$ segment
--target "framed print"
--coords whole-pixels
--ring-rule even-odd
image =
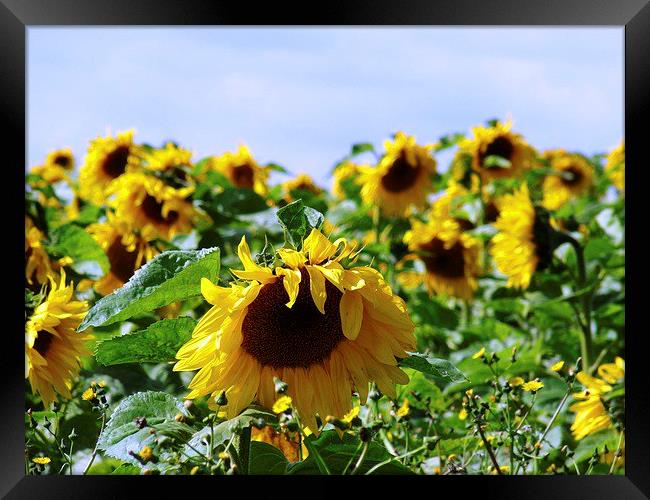
[[[316,478],[389,488],[402,495],[413,481],[428,489],[444,485],[511,498],[647,498],[650,493],[642,320],[643,272],[625,276],[628,258],[642,270],[642,229],[626,234],[626,211],[641,229],[643,129],[648,113],[650,8],[645,1],[477,2],[346,3],[308,10],[279,5],[257,7],[195,0],[187,2],[2,0],[3,103],[8,171],[22,177],[25,217],[8,210],[12,229],[24,220],[25,267],[14,265],[11,243],[6,266],[24,283],[24,356],[19,355],[13,326],[7,332],[3,413],[2,494],[9,498],[122,496],[136,485],[152,492],[181,484],[184,492],[196,481],[219,492],[227,484],[243,491],[258,484],[312,491]],[[632,184],[626,188],[626,152],[631,162]]]

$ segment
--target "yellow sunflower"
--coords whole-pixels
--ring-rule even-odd
[[[504,274],[508,276],[507,286],[526,289],[529,285],[533,274],[537,269],[542,269],[548,265],[550,260],[550,229],[538,215],[533,204],[530,199],[527,185],[523,184],[520,188],[513,193],[500,196],[499,207],[499,215],[494,227],[500,231],[492,238],[490,251],[498,269]]]
[[[432,214],[427,224],[415,220],[411,221],[411,229],[405,233],[404,240],[411,252],[406,259],[419,261],[424,266],[424,271],[420,273],[415,271],[404,271],[399,274],[398,278],[402,284],[408,287],[414,287],[421,283],[425,284],[430,293],[453,296],[467,300],[471,299],[478,285],[477,280],[480,270],[479,257],[480,259],[481,244],[479,240],[462,231],[461,226],[456,220],[448,217],[439,217]]]
[[[116,137],[99,137],[91,141],[84,163],[80,170],[79,176],[80,194],[82,198],[98,205],[103,205],[107,197],[109,188],[115,180],[124,174],[133,171],[139,166],[142,155],[141,147],[133,143],[133,131],[119,132]]]
[[[109,194],[116,193],[116,197],[112,202],[115,212],[116,219],[120,220],[135,228],[139,229],[143,236],[148,240],[158,237],[169,241],[175,234],[191,232],[192,226],[192,219],[195,213],[195,209],[188,197],[193,193],[194,187],[175,188],[167,185],[160,179],[143,173],[130,173],[122,176],[114,182],[109,190]]]
[[[613,428],[613,422],[603,402],[603,395],[613,390],[611,385],[622,382],[625,375],[625,363],[622,358],[616,357],[615,362],[601,365],[597,371],[600,378],[594,377],[580,371],[576,376],[577,380],[587,389],[572,396],[579,401],[571,406],[570,410],[576,414],[574,422],[571,427],[575,440],[580,440],[589,435],[604,429]]]
[[[30,218],[25,216],[25,257],[26,261],[25,274],[26,280],[29,285],[34,285],[34,278],[38,284],[43,285],[49,282],[48,276],[52,274],[52,264],[43,244],[45,238],[43,233],[35,226]]]
[[[74,158],[70,148],[61,149],[52,151],[47,156],[44,164],[36,166],[31,169],[31,172],[38,175],[48,183],[53,183],[69,179],[68,174],[74,169]]]
[[[336,168],[333,174],[333,184],[332,191],[335,197],[342,199],[347,197],[344,185],[348,179],[353,179],[359,172],[359,166],[351,161],[347,161]]]
[[[95,288],[101,295],[108,295],[128,281],[137,269],[153,258],[158,252],[141,233],[135,233],[123,222],[117,219],[109,212],[107,222],[88,225],[87,230],[102,248],[106,254],[110,263],[110,270],[102,279],[95,283]]]
[[[550,161],[550,168],[557,173],[546,176],[543,183],[543,206],[551,210],[555,210],[559,208],[572,198],[577,197],[584,193],[592,185],[594,172],[592,167],[586,159],[579,155],[568,153],[562,150],[554,150],[545,152],[544,156]]]
[[[323,193],[323,189],[317,186],[309,175],[304,173],[300,173],[293,179],[282,183],[282,188],[285,195],[285,199],[288,203],[294,201],[290,191],[296,190],[305,191],[315,195],[319,195]]]
[[[504,123],[499,122],[491,127],[478,126],[472,129],[473,137],[462,140],[459,144],[459,155],[465,154],[471,156],[471,168],[481,176],[484,182],[500,178],[515,177],[519,176],[533,165],[535,154],[534,150],[521,135],[511,132],[512,123],[510,120]]]
[[[78,375],[80,369],[79,360],[81,356],[90,355],[91,351],[86,346],[86,342],[93,337],[81,334],[75,331],[85,315],[88,308],[86,301],[74,301],[74,284],[65,285],[65,274],[63,270],[58,285],[54,279],[50,279],[51,287],[46,300],[36,307],[25,328],[25,377],[29,379],[33,392],[39,394],[46,408],[57,399],[56,393],[66,398],[71,398],[70,391],[73,379]]]
[[[245,145],[241,145],[236,153],[228,152],[218,157],[213,157],[209,163],[209,168],[222,174],[236,187],[252,189],[261,196],[265,196],[268,191],[268,182],[269,172],[267,168],[259,165]]]
[[[386,152],[376,167],[362,166],[358,168],[360,174],[357,178],[357,183],[361,185],[361,195],[364,202],[370,205],[377,205],[385,214],[395,216],[407,216],[413,207],[420,208],[426,207],[427,195],[434,190],[432,178],[436,169],[436,163],[431,154],[434,145],[421,146],[416,144],[415,138],[398,131],[393,142],[387,140],[384,144]]]
[[[273,269],[256,265],[244,237],[239,244],[238,253],[244,267],[244,271],[232,271],[241,281],[226,287],[214,286],[207,278],[201,281],[203,297],[215,306],[204,315],[194,330],[192,339],[178,351],[175,371],[199,370],[190,384],[189,400],[209,393],[215,396],[225,389],[228,401],[226,414],[231,419],[254,400],[271,409],[275,401],[273,377],[277,377],[288,384],[288,393],[304,424],[312,430],[317,431],[315,415],[343,417],[352,407],[352,391],[355,387],[363,404],[367,399],[369,382],[374,380],[383,394],[396,398],[394,383],[407,384],[408,376],[397,367],[397,358],[407,357],[406,350],[415,349],[414,327],[403,300],[394,294],[379,272],[369,267],[344,268],[342,262],[349,262],[353,250],[343,238],[331,243],[320,231],[313,229],[300,250],[281,249],[277,252],[284,264]]]
[[[620,145],[612,150],[607,157],[607,163],[606,161],[605,171],[612,182],[619,190],[624,192],[625,188],[625,144],[623,139],[620,144]]]
[[[154,171],[171,173],[177,178],[183,181],[189,180],[189,176],[187,172],[192,166],[191,159],[192,155],[191,151],[177,146],[173,143],[169,142],[163,148],[155,149],[144,154],[144,167]]]

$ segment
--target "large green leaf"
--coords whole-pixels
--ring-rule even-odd
[[[167,251],[157,256],[137,271],[125,285],[112,294],[102,298],[92,307],[77,330],[82,331],[91,326],[104,326],[128,319],[135,315],[151,311],[175,301],[184,300],[200,294],[201,278],[206,278],[214,282],[218,278],[220,266],[220,248],[211,248],[195,251]]]
[[[323,215],[315,209],[305,206],[301,198],[277,210],[277,216],[280,224],[284,230],[287,242],[297,249],[301,247],[303,239],[311,232],[312,228],[319,229],[324,221]]]
[[[243,188],[229,188],[215,195],[211,203],[211,207],[220,213],[224,213],[232,215],[256,213],[265,210],[269,208],[265,200],[261,196],[251,189]]]
[[[97,361],[105,366],[128,363],[137,363],[150,362],[155,363],[173,361],[177,352],[183,344],[190,340],[196,321],[188,316],[175,319],[162,319],[143,330],[105,340],[97,345],[95,355]]]
[[[446,382],[457,382],[469,380],[463,373],[450,362],[446,360],[432,357],[425,354],[414,352],[409,352],[409,357],[401,359],[399,363],[400,366],[410,368],[421,372],[434,378],[434,379]]]
[[[62,257],[66,256],[72,258],[73,262],[70,267],[79,274],[85,275],[93,279],[100,279],[110,268],[110,264],[106,255],[97,242],[81,227],[73,223],[69,223],[58,227],[51,232],[51,241],[48,247],[48,251],[55,255]]]
[[[267,443],[256,441],[251,441],[250,445],[249,474],[272,475],[280,475],[285,474],[287,467],[289,463],[282,452],[277,448]]]
[[[129,452],[137,453],[145,446],[151,446],[157,459],[146,463],[146,468],[164,469],[168,452],[156,446],[156,439],[161,436],[167,436],[181,440],[188,439],[192,433],[192,428],[181,422],[177,422],[175,418],[178,414],[189,416],[181,401],[169,394],[162,392],[146,392],[135,394],[124,399],[120,403],[115,409],[98,441],[99,446],[109,456],[120,459],[130,464],[142,467],[142,463]],[[138,425],[137,420],[143,418],[147,421],[145,426]]]

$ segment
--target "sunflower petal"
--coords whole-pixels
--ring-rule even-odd
[[[301,275],[300,271],[289,269],[280,268],[276,268],[276,274],[279,276],[284,276],[283,280],[283,284],[286,291],[289,297],[289,302],[286,303],[286,306],[290,308],[293,306],[297,298],[299,290],[299,286],[301,279]]]
[[[319,311],[323,314],[325,314],[324,306],[326,299],[326,294],[325,279],[322,273],[314,266],[305,266],[310,276],[310,290],[314,303]]]
[[[340,302],[340,310],[341,322],[343,333],[349,340],[355,340],[359,334],[363,317],[363,303],[362,296],[358,293],[353,291],[344,292]]]
[[[309,262],[312,264],[318,264],[328,259],[337,252],[337,247],[333,244],[317,229],[313,228],[309,236],[304,240],[303,247],[303,252],[307,252],[309,255]]]
[[[293,269],[297,269],[303,265],[307,261],[305,254],[291,249],[279,249],[277,252],[286,265]]]

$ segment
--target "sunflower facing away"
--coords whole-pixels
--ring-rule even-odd
[[[335,168],[333,175],[333,179],[332,192],[334,196],[340,199],[343,199],[347,197],[347,191],[346,186],[349,180],[354,187],[355,186],[354,179],[359,172],[359,166],[351,161],[347,161]]]
[[[621,191],[625,191],[625,144],[622,140],[620,145],[612,150],[607,157],[607,163],[606,161],[605,171],[615,186]]]
[[[106,254],[110,263],[110,270],[102,279],[95,283],[95,288],[101,295],[107,295],[125,284],[138,269],[157,254],[157,250],[139,233],[134,232],[124,223],[118,220],[109,212],[107,222],[88,225],[87,230],[102,248]]]
[[[188,400],[208,394],[215,396],[225,389],[228,401],[226,412],[230,419],[255,400],[267,408],[273,407],[275,398],[273,377],[277,377],[288,384],[288,393],[304,424],[312,430],[317,431],[315,416],[344,416],[352,407],[352,390],[356,389],[363,405],[367,397],[369,382],[375,381],[381,391],[391,397],[396,397],[394,383],[408,383],[408,377],[397,365],[397,358],[407,357],[406,351],[415,349],[414,327],[403,300],[394,294],[379,272],[369,267],[344,267],[342,263],[350,262],[353,250],[343,238],[331,243],[320,231],[313,229],[300,250],[281,249],[276,252],[284,264],[273,269],[255,264],[245,239],[241,240],[237,251],[245,270],[232,272],[240,281],[227,287],[216,286],[204,278],[201,283],[203,297],[213,306],[197,324],[191,340],[178,351],[175,371],[199,370],[189,385]]]
[[[45,301],[38,305],[26,324],[25,335],[25,377],[29,379],[33,392],[39,394],[46,408],[57,399],[56,393],[66,398],[71,398],[70,391],[73,379],[78,375],[80,369],[79,360],[81,356],[93,354],[86,346],[86,342],[92,338],[87,335],[80,334],[75,331],[85,315],[88,307],[86,301],[73,301],[74,285],[65,286],[65,272],[61,271],[60,284],[51,277],[51,288]]]
[[[533,166],[534,156],[534,150],[525,140],[522,136],[511,131],[512,125],[511,120],[504,123],[498,122],[492,127],[477,126],[472,129],[473,137],[465,139],[459,143],[459,154],[466,154],[470,156],[472,169],[482,176],[483,182],[501,178],[516,177]]]
[[[52,151],[48,154],[44,164],[32,168],[31,172],[38,175],[49,183],[53,183],[68,179],[68,174],[74,169],[74,157],[70,148],[65,148]]]
[[[404,271],[399,274],[399,279],[402,284],[408,287],[413,287],[421,283],[425,284],[430,293],[452,296],[467,300],[471,299],[477,287],[477,279],[480,272],[479,260],[481,248],[481,244],[479,240],[462,231],[459,223],[455,219],[437,217],[432,215],[426,224],[416,220],[411,221],[411,229],[404,235],[404,243],[408,244],[411,253],[406,260],[417,260],[423,267],[423,272],[409,271]]]
[[[513,193],[504,195],[499,199],[499,215],[494,227],[500,231],[492,238],[490,251],[498,269],[508,277],[507,287],[525,288],[529,286],[533,273],[546,267],[550,262],[551,255],[550,246],[550,227],[542,218],[530,199],[527,185],[525,183]]]
[[[188,197],[193,193],[194,187],[175,188],[165,184],[161,179],[142,173],[131,173],[120,177],[111,187],[109,194],[116,193],[116,197],[112,202],[115,212],[115,218],[128,224],[132,227],[139,229],[142,235],[148,240],[159,238],[171,240],[175,234],[189,233],[192,228],[192,218],[195,213],[194,207]]]
[[[259,165],[245,145],[241,145],[236,153],[228,152],[218,157],[211,158],[209,168],[222,174],[236,187],[241,188],[253,189],[257,193],[262,196],[266,195],[268,190],[267,184],[269,175],[268,169]]]
[[[557,173],[546,176],[543,183],[543,189],[544,195],[542,205],[550,210],[555,210],[559,208],[572,198],[578,197],[592,186],[594,172],[592,167],[586,159],[579,155],[568,153],[561,150],[546,152],[544,156],[550,160],[550,168]]]
[[[323,189],[317,186],[309,175],[304,173],[300,173],[293,179],[282,183],[282,189],[285,194],[285,199],[288,203],[294,201],[291,192],[295,190],[304,191],[315,195],[319,195],[323,193]]]
[[[115,180],[127,172],[135,170],[140,163],[142,154],[141,148],[133,143],[133,131],[119,132],[116,137],[99,137],[91,141],[84,163],[80,170],[79,175],[80,194],[82,198],[98,205],[104,205],[108,194],[108,189]]]
[[[603,401],[612,390],[614,384],[621,383],[625,375],[625,361],[617,356],[614,363],[602,364],[598,369],[599,378],[588,375],[580,371],[576,376],[577,380],[587,389],[573,395],[578,402],[569,407],[572,412],[576,413],[575,420],[571,427],[575,439],[580,440],[589,435],[604,429],[612,428],[613,424],[611,417]]]
[[[434,190],[432,179],[436,169],[436,163],[431,154],[434,145],[421,146],[416,144],[415,138],[398,131],[393,142],[386,140],[384,144],[386,152],[376,167],[363,166],[359,167],[360,174],[357,178],[357,183],[361,185],[361,195],[364,202],[370,205],[377,205],[385,214],[395,216],[407,216],[413,207],[422,208],[426,205],[428,194]]]

